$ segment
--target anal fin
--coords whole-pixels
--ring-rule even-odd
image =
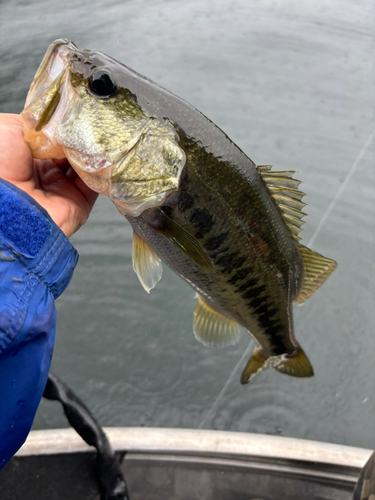
[[[209,347],[216,347],[236,344],[240,338],[240,330],[238,324],[234,321],[219,313],[214,310],[204,302],[202,298],[198,295],[198,301],[194,310],[193,327],[194,334],[197,339],[205,345]]]
[[[304,303],[325,281],[336,268],[337,264],[334,260],[326,258],[302,245],[298,244],[301,254],[304,268],[304,272],[301,289],[298,296],[294,301],[296,304],[300,305]]]
[[[161,261],[154,252],[134,230],[133,235],[132,255],[133,269],[137,275],[144,289],[149,293],[151,289],[155,287],[155,286],[161,278],[163,270]]]

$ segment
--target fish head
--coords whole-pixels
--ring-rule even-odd
[[[110,197],[122,214],[137,216],[147,208],[161,205],[170,192],[178,191],[186,158],[184,151],[179,145],[179,137],[172,122],[167,118],[158,105],[158,93],[167,92],[137,73],[102,53],[78,49],[73,43],[60,38],[50,45],[31,85],[21,117],[25,126],[25,137],[35,158],[44,159],[57,159],[66,158],[85,183],[93,190]]]

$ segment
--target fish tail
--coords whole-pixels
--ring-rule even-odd
[[[255,376],[263,370],[269,367],[273,367],[280,372],[295,377],[310,377],[314,375],[313,369],[309,361],[302,348],[299,345],[292,354],[285,354],[281,356],[273,357],[266,356],[261,348],[255,348],[253,353],[244,370],[241,376],[241,383],[245,384],[251,381]]]
[[[298,345],[295,351],[291,354],[287,354],[282,356],[273,366],[276,370],[282,373],[287,374],[291,376],[298,377],[310,377],[314,375],[313,369],[307,357],[302,348]]]
[[[255,377],[256,373],[257,374],[264,369],[269,367],[269,356],[266,356],[261,348],[255,348],[241,376],[241,383],[246,384]]]

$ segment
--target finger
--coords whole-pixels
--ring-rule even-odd
[[[69,169],[66,175],[59,166],[57,166],[52,160],[36,160],[35,162],[37,174],[39,178],[39,185],[41,189],[47,193],[53,194],[65,199],[66,201],[70,200],[85,213],[85,220],[88,217],[98,195],[85,185],[83,182],[72,169]]]
[[[69,178],[75,180],[77,176],[77,175],[74,170],[66,159],[62,160],[58,160],[52,159],[52,162],[56,165],[54,166],[58,167],[61,172]],[[47,167],[50,168],[52,167]]]
[[[54,159],[52,160],[55,165],[65,174],[67,178],[71,179],[74,182],[78,175],[75,171],[71,166],[69,162],[66,158],[62,159]]]
[[[66,165],[70,166],[69,162],[68,162],[67,158],[62,158],[64,159],[53,159],[52,161],[57,165],[61,167],[65,166]]]
[[[78,175],[75,170],[71,167],[69,167],[65,173],[65,175],[69,178],[74,181],[77,179]]]
[[[58,160],[52,159],[53,163],[65,174],[71,167],[71,166],[67,160]]]
[[[90,212],[98,196],[98,193],[92,190],[84,183],[80,177],[76,177],[75,184],[77,188],[83,195],[87,201],[89,206]]]
[[[18,115],[6,114],[0,114],[0,177],[12,182],[22,182],[29,181],[33,175],[33,159],[29,148],[23,137],[23,123]]]
[[[63,199],[70,200],[79,205],[85,205],[86,201],[76,187],[73,179],[66,175],[64,171],[51,160],[35,160],[35,173],[38,180],[37,184],[38,188],[47,193],[55,195]]]

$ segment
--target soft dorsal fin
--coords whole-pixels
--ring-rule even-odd
[[[298,244],[303,261],[304,271],[301,289],[298,296],[294,302],[299,305],[303,304],[324,282],[336,268],[337,264],[334,260],[326,258],[302,245]]]
[[[193,327],[194,334],[197,339],[205,345],[211,347],[216,347],[236,344],[240,338],[240,328],[236,322],[217,312],[207,305],[202,298],[198,294],[198,301],[194,310]]]
[[[155,286],[161,278],[163,270],[161,261],[154,252],[134,230],[133,235],[132,256],[133,268],[145,290],[149,293],[151,289],[155,287]]]
[[[301,219],[306,215],[301,209],[307,205],[301,201],[305,194],[298,189],[301,181],[291,178],[297,171],[282,171],[272,172],[272,166],[268,165],[262,165],[257,167],[260,174],[272,199],[279,210],[285,224],[290,232],[293,239],[297,242],[300,240],[299,234],[301,227],[305,222]]]
[[[159,211],[163,219],[161,227],[156,229],[159,232],[173,244],[182,252],[199,268],[206,273],[212,273],[215,271],[215,267],[211,259],[197,239],[188,232],[172,219],[162,210]]]

